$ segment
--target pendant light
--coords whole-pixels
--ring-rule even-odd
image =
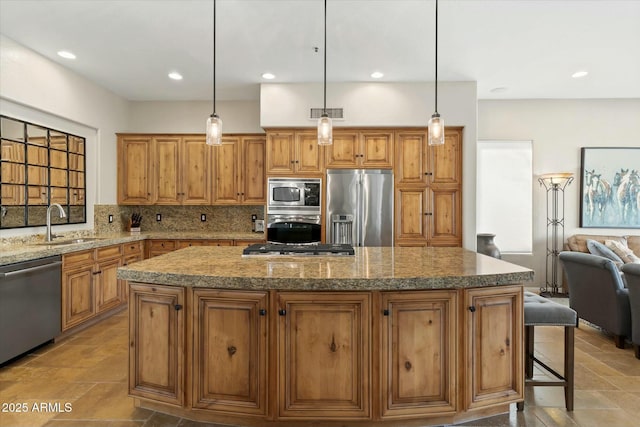
[[[328,116],[326,108],[326,65],[327,59],[326,36],[326,26],[327,4],[327,0],[324,0],[324,86],[323,90],[324,96],[323,113],[318,121],[318,145],[331,145],[333,141],[332,134],[332,119]]]
[[[444,122],[437,110],[438,82],[438,32],[438,0],[436,0],[435,19],[435,111],[428,123],[428,145],[443,145],[445,141],[444,134]]]
[[[211,145],[222,145],[222,121],[216,112],[216,0],[213,0],[213,114],[207,119],[206,128],[206,144]]]

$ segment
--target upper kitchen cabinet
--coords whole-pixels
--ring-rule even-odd
[[[427,142],[427,129],[421,129],[401,131],[396,132],[395,205],[396,228],[395,239],[396,245],[403,246],[462,246],[462,128],[446,127],[445,144],[440,146],[429,146]]]
[[[394,135],[392,131],[376,130],[365,130],[361,131],[343,130],[334,129],[333,140],[333,144],[326,147],[326,168],[393,168],[393,147]]]
[[[214,169],[214,175],[213,204],[228,204],[232,205],[243,204],[264,204],[266,200],[265,167],[265,137],[261,135],[229,135],[223,137],[222,145],[213,147]]]
[[[210,179],[206,165],[210,157],[209,150],[201,136],[159,135],[118,135],[119,180],[118,191],[118,203],[128,205],[144,205],[149,204],[168,205],[191,204],[208,204],[210,200]]]
[[[267,131],[267,144],[266,155],[267,167],[266,173],[269,175],[278,175],[307,174],[316,175],[324,172],[323,163],[323,148],[317,144],[317,133],[313,130],[305,130],[303,131]]]
[[[153,188],[152,137],[149,135],[128,135],[118,134],[118,204],[127,205],[143,205],[153,203]]]

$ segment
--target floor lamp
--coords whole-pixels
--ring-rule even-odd
[[[547,297],[552,296],[565,295],[559,291],[558,278],[558,266],[559,262],[558,257],[561,247],[564,243],[564,219],[565,189],[573,180],[573,174],[569,173],[552,173],[542,175],[538,178],[538,182],[546,189],[547,221],[546,248],[546,266],[545,287],[540,289],[540,294]]]

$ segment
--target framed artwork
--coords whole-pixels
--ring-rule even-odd
[[[581,152],[580,227],[605,228],[640,228],[640,148],[624,147],[615,148],[603,147],[582,147]]]

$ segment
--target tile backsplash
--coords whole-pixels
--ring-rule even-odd
[[[255,214],[259,220],[265,218],[265,206],[131,206],[109,205],[94,205],[94,225],[96,233],[113,233],[129,230],[129,223],[132,213],[138,213],[142,215],[141,232],[163,231],[244,232],[251,232],[252,224],[250,215]],[[109,223],[109,215],[113,215],[113,222]],[[202,221],[202,215],[206,216],[206,221]],[[161,221],[156,219],[159,214]]]

